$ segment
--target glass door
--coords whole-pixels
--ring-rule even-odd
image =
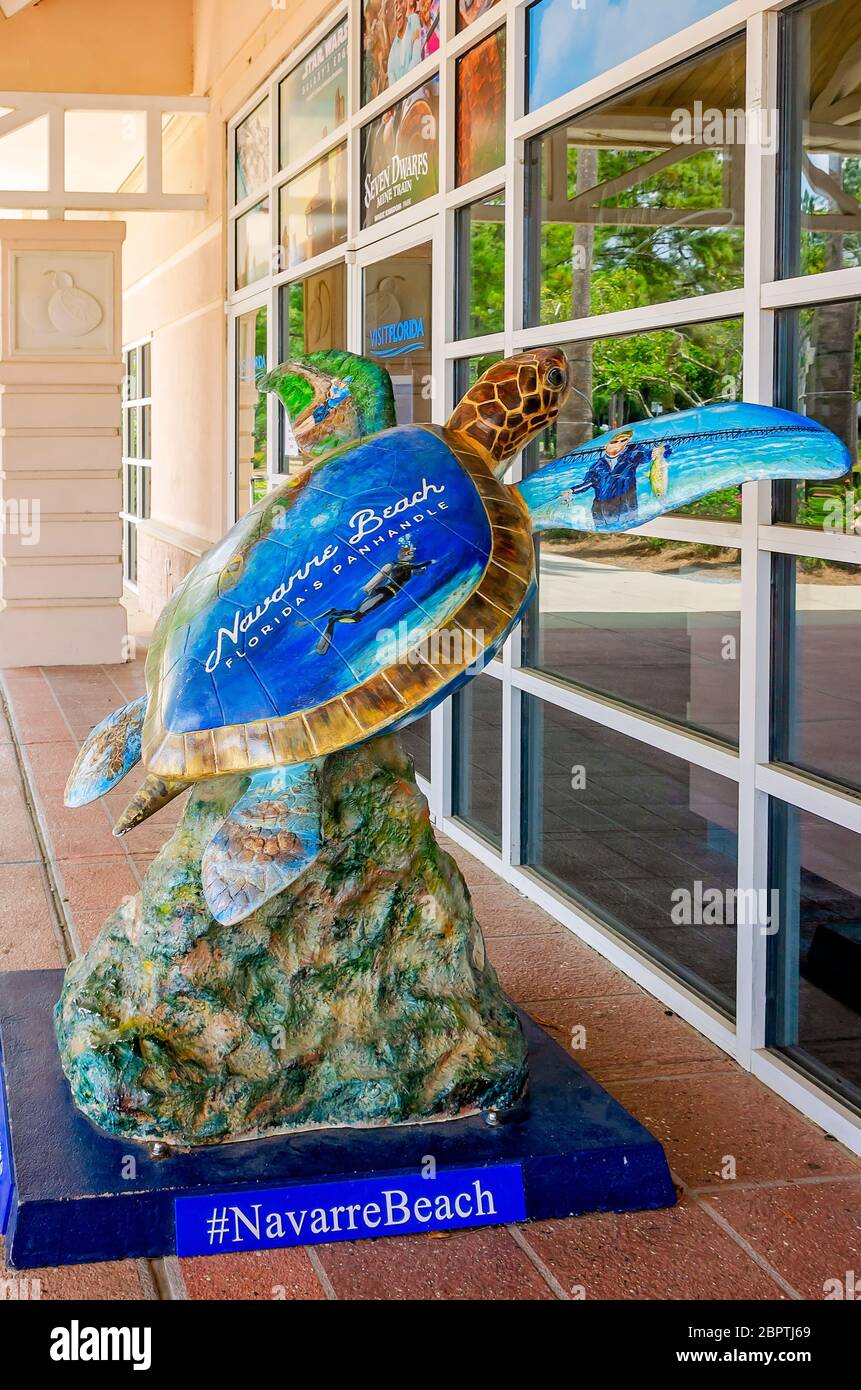
[[[431,240],[427,240],[365,265],[362,278],[362,354],[384,366],[389,371],[394,391],[398,424],[431,422],[433,413],[434,389],[432,338],[433,249]]]
[[[392,381],[398,425],[428,423],[434,419],[435,392],[433,321],[433,241],[431,237],[405,246],[401,235],[384,240],[383,246],[391,252],[381,257],[379,242],[368,249],[360,267],[360,296],[361,354],[386,368]],[[427,715],[406,727],[402,740],[421,777],[431,780],[431,715]]]

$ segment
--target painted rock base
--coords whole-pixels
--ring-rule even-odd
[[[396,736],[389,736],[321,759],[317,766],[322,814],[322,849],[290,886],[232,927],[214,920],[202,894],[200,864],[207,842],[246,787],[241,775],[202,783],[193,789],[177,830],[149,868],[139,893],[117,908],[88,952],[69,967],[56,1017],[61,1055],[75,1101],[94,1122],[114,1134],[181,1145],[205,1144],[313,1127],[411,1123],[512,1106],[527,1080],[525,1046],[517,1016],[502,994],[457,864],[437,843],[410,762]]]
[[[129,1257],[155,1257],[176,1253],[176,1199],[231,1195],[252,1205],[263,1191],[379,1178],[405,1187],[425,1170],[429,1153],[447,1182],[457,1170],[483,1169],[493,1184],[491,1167],[516,1166],[522,1175],[526,1219],[560,1218],[595,1211],[627,1211],[671,1206],[676,1198],[661,1145],[527,1016],[519,1015],[528,1047],[530,1081],[526,1095],[504,1123],[492,1128],[478,1115],[435,1125],[313,1131],[172,1153],[158,1162],[147,1148],[97,1130],[73,1105],[53,1037],[53,1011],[64,980],[60,970],[0,974],[0,1050],[8,1107],[8,1134],[0,1134],[0,1152],[6,1172],[15,1171],[5,1253],[13,1268],[24,1269]],[[327,1239],[354,1239],[344,1231]],[[421,1186],[432,1194],[432,1181]]]

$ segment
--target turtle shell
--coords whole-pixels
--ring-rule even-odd
[[[520,614],[535,580],[529,515],[517,496],[493,477],[491,457],[479,446],[440,427],[413,425],[390,429],[327,457],[257,504],[185,579],[159,620],[147,660],[148,709],[143,734],[143,759],[149,771],[166,778],[196,779],[307,761],[403,724],[432,706],[491,658]]]

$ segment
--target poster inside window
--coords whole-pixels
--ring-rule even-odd
[[[269,100],[264,98],[237,126],[235,133],[235,202],[239,203],[266,187],[269,177],[269,143],[270,131]]]
[[[347,158],[345,145],[337,148],[282,186],[280,193],[280,220],[283,268],[296,266],[340,244],[347,237]]]
[[[345,18],[338,26],[328,33],[282,81],[279,88],[279,146],[280,168],[285,168],[305,156],[321,141],[340,127],[346,119],[347,103],[348,22]]]
[[[459,186],[503,165],[505,154],[505,31],[504,26],[473,47],[456,62],[456,179]]]
[[[402,78],[422,61],[439,50],[440,38],[440,0],[363,0],[363,36],[362,103],[366,103]]]
[[[438,129],[439,79],[437,75],[367,124],[362,132],[362,226],[368,228],[438,192]]]
[[[499,0],[457,0],[457,12],[456,16],[457,30],[461,31],[469,26],[499,2]]]

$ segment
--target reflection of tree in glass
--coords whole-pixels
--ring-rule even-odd
[[[816,166],[810,167],[802,183],[801,196],[802,219],[799,273],[809,274],[861,265],[861,232],[822,232],[815,228],[816,215],[839,215],[841,208],[827,190],[830,185],[861,202],[861,158],[818,154]],[[811,186],[810,178],[816,178],[819,173],[829,181],[818,189]]]
[[[568,318],[579,274],[591,269],[585,312],[594,314],[728,289],[741,285],[743,269],[743,227],[732,225],[700,225],[685,220],[695,214],[725,209],[733,155],[723,150],[701,150],[609,197],[600,197],[600,186],[654,159],[662,151],[621,149],[596,151],[571,145],[567,148],[568,200],[595,188],[595,198],[582,222],[542,222],[540,320],[545,323]],[[662,226],[603,224],[592,220],[603,209],[677,212],[679,217]],[[572,254],[585,229],[592,241],[589,267]],[[588,164],[588,177],[578,179],[579,165]]]
[[[858,300],[845,300],[827,303],[791,313],[784,320],[784,355],[796,368],[796,397],[787,404],[825,425],[841,437],[857,460],[859,455],[859,401],[861,397],[861,337]],[[856,467],[850,475],[832,482],[799,483],[792,490],[794,505],[787,518],[799,524],[820,528],[852,531],[861,513],[861,468]]]
[[[504,224],[500,222],[472,221],[470,228],[469,336],[499,331],[504,328]]]

